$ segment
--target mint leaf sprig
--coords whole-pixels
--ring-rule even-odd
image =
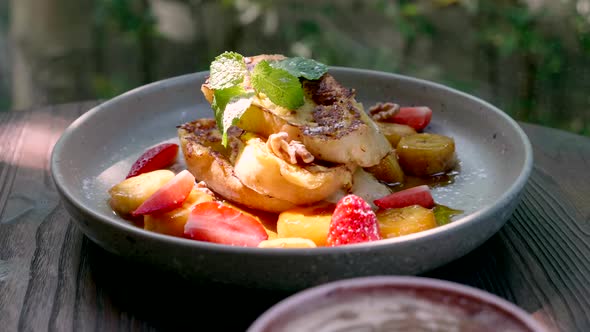
[[[231,126],[236,124],[244,113],[251,105],[254,92],[247,92],[241,85],[237,85],[228,88],[215,90],[212,105],[211,105],[215,112],[215,117],[217,126],[222,133],[222,145],[226,148],[228,139],[227,135],[227,131]]]
[[[247,68],[242,55],[235,52],[224,52],[211,63],[210,68],[209,87],[214,90],[214,97],[211,105],[215,112],[216,123],[222,134],[222,144],[227,147],[227,130],[238,122],[241,117],[251,105],[254,95],[263,93],[275,104],[292,110],[296,109],[304,104],[304,94],[300,79],[302,77],[309,80],[314,80],[318,79],[327,72],[327,66],[314,60],[300,57],[289,58],[277,61],[270,61],[264,60],[258,63],[250,73]],[[244,87],[243,83],[248,76],[253,87]]]
[[[325,64],[318,62],[314,60],[301,57],[294,57],[271,63],[271,67],[279,69],[283,69],[287,71],[292,75],[296,77],[302,77],[309,80],[318,80],[321,76],[327,72],[328,68]]]
[[[236,86],[242,83],[247,73],[247,68],[242,55],[234,52],[225,52],[218,56],[217,56],[210,66],[209,86],[213,89],[224,89]]]
[[[286,108],[292,110],[296,109],[304,104],[304,96],[303,89],[298,77],[294,76],[284,69],[272,67],[265,59],[257,64],[252,73],[251,81],[252,85],[257,93],[263,93],[275,104]]]

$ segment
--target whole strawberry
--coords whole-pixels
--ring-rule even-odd
[[[378,222],[375,214],[367,202],[360,197],[352,194],[344,197],[338,202],[331,219],[327,241],[328,246],[334,246],[372,241],[381,239],[380,235]]]

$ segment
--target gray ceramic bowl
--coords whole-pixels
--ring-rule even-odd
[[[158,82],[130,91],[94,108],[73,122],[56,144],[52,155],[51,168],[53,177],[67,209],[86,235],[108,251],[169,269],[187,277],[272,289],[296,290],[337,279],[380,274],[418,274],[437,267],[460,257],[474,249],[499,230],[514,210],[532,168],[532,150],[528,139],[516,122],[492,105],[471,96],[440,85],[412,78],[380,72],[343,68],[331,68],[330,72],[346,86],[356,88],[358,99],[368,106],[380,101],[395,101],[404,105],[427,105],[433,109],[433,120],[427,131],[441,133],[454,137],[461,170],[453,185],[435,189],[433,193],[436,202],[466,211],[456,221],[438,228],[402,237],[343,247],[326,247],[310,249],[270,249],[233,247],[172,237],[143,230],[116,216],[108,205],[108,189],[123,179],[133,162],[146,148],[164,141],[177,141],[176,125],[201,117],[212,117],[212,111],[199,90],[207,75],[205,71]]]
[[[494,331],[515,332],[543,332],[548,331],[529,314],[515,305],[493,294],[471,287],[451,282],[420,277],[375,276],[336,281],[310,288],[289,297],[276,304],[260,316],[246,332],[285,332],[306,331],[325,332],[348,331],[423,331],[490,332]]]

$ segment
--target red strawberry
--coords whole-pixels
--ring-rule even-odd
[[[417,131],[421,131],[430,123],[432,116],[432,111],[429,107],[421,106],[415,107],[400,107],[399,111],[396,113],[390,121],[400,124],[404,124],[414,128]]]
[[[129,178],[144,173],[164,168],[173,163],[176,158],[179,148],[178,144],[170,143],[163,143],[146,150],[135,162],[132,166],[126,178]]]
[[[184,234],[189,238],[196,240],[211,242],[235,246],[248,246],[255,247],[262,241],[268,239],[268,235],[260,222],[253,217],[242,212],[234,208],[218,202],[204,202],[196,205],[193,209],[184,228]]]
[[[327,241],[328,246],[334,246],[371,241],[382,239],[380,235],[378,222],[375,214],[368,203],[364,201],[361,197],[352,194],[346,196],[339,201],[332,216]]]
[[[374,204],[380,208],[386,209],[393,208],[400,208],[412,205],[420,205],[426,208],[431,208],[435,206],[435,202],[427,185],[421,185],[387,195],[374,201]]]
[[[182,205],[190,193],[195,183],[195,177],[187,170],[183,170],[159,189],[140,205],[137,209],[132,212],[132,216],[136,217],[140,215],[151,214],[159,212],[166,212],[174,210]]]

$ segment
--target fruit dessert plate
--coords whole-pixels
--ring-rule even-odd
[[[212,117],[212,108],[207,96],[195,92],[208,81],[210,72],[203,72],[172,78],[135,89],[102,104],[84,114],[65,131],[53,150],[51,169],[58,190],[73,219],[87,236],[108,251],[172,271],[188,278],[222,282],[271,289],[295,290],[342,278],[380,274],[418,274],[442,265],[471,251],[499,230],[514,210],[532,168],[532,153],[529,141],[517,123],[497,108],[477,98],[438,84],[394,74],[349,68],[328,67],[328,73],[342,86],[355,88],[357,102],[367,106],[389,101],[410,107],[427,105],[432,111],[428,125],[421,131],[452,138],[458,158],[458,171],[445,186],[430,186],[429,193],[435,203],[463,211],[451,223],[407,235],[330,247],[344,238],[337,222],[330,230],[331,239],[306,239],[316,246],[301,248],[301,243],[279,248],[261,242],[270,240],[267,226],[264,235],[250,220],[249,210],[237,213],[195,186],[187,190],[166,190],[166,184],[175,181],[168,188],[179,188],[192,180],[190,174],[199,182],[198,173],[184,172],[189,166],[180,149],[171,165],[125,179],[141,156],[153,147],[168,143],[182,146],[178,133],[179,126]],[[150,203],[145,199],[127,206],[127,212],[142,218],[136,222],[113,212],[110,190],[122,182],[160,171],[148,197],[160,192]],[[414,191],[397,197],[382,195],[374,199],[362,198],[375,212],[378,203],[393,212],[414,215],[416,211],[399,211],[396,204],[406,199],[418,200],[416,206],[429,210],[432,203],[419,184]],[[232,228],[220,221],[235,218],[249,230],[247,236],[231,236]],[[155,220],[153,211],[170,215],[171,227],[165,231],[176,232],[177,236],[164,233],[162,224]],[[376,223],[372,216],[366,218],[345,216],[336,219],[344,226],[352,219],[361,220],[369,229]],[[367,207],[355,198],[350,198],[354,213],[364,216]],[[308,212],[295,204],[286,219]],[[222,242],[233,237],[245,243],[258,243],[255,247]],[[246,146],[255,151],[260,148],[254,136]],[[200,209],[177,210],[180,201]],[[381,231],[389,225],[375,213]],[[363,157],[357,154],[357,164],[364,170],[373,166],[363,166]],[[359,236],[371,238],[376,232],[370,231]],[[320,166],[333,166],[334,162]],[[284,197],[278,199],[292,203]]]

